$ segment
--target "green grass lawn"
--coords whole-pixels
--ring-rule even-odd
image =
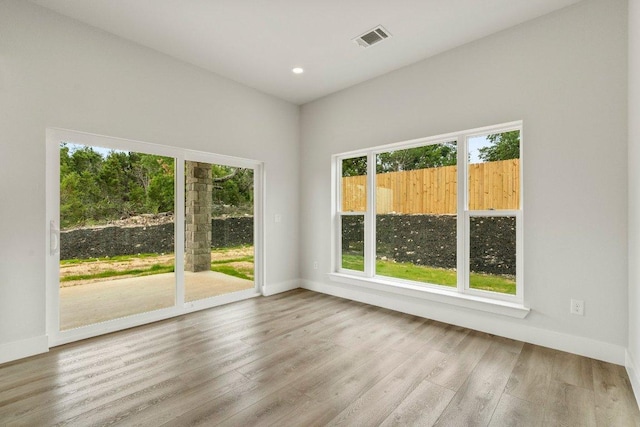
[[[174,266],[172,262],[171,264],[154,264],[147,268],[130,268],[122,267],[118,270],[112,269],[90,274],[72,275],[59,278],[61,282],[69,282],[73,281],[99,279],[122,276],[137,277],[174,272]],[[244,256],[240,257],[212,261],[211,266],[211,270],[232,276],[248,280],[253,280],[254,276],[254,270],[253,266],[254,260],[254,256]],[[140,254],[138,255],[132,255],[98,258],[61,260],[59,265],[76,265],[84,263],[92,263],[97,261],[118,262],[124,262],[138,258],[151,258],[160,256],[160,254]],[[220,248],[212,251],[212,254],[219,253],[226,253],[238,248]]]
[[[212,265],[211,270],[217,272],[231,276],[237,277],[243,279],[249,280],[253,280],[253,269],[250,273],[246,271],[242,271],[242,269],[236,268],[232,266],[221,264]]]
[[[250,280],[254,279],[254,256],[246,256],[237,258],[214,261],[211,264],[211,270],[243,279]],[[237,265],[230,265],[234,263]]]
[[[381,260],[376,260],[376,275],[452,287],[456,287],[457,279],[457,274],[455,270],[436,268],[405,263]],[[148,268],[134,269],[108,270],[93,274],[74,275],[61,278],[61,282],[96,279],[123,276],[131,276],[135,277],[174,272],[174,265],[154,264]],[[245,256],[241,257],[212,261],[210,270],[248,280],[253,280],[254,274],[253,268],[254,256]],[[470,288],[509,294],[515,294],[515,281],[506,277],[494,275],[470,273]],[[357,255],[350,255],[344,254],[342,260],[342,268],[358,271],[364,271],[364,257]],[[136,255],[106,258],[101,258],[100,261],[124,261],[136,258],[150,258],[159,254],[143,254]],[[67,260],[61,261],[61,265],[78,264],[84,262],[96,262],[95,258],[85,260]],[[229,249],[221,249],[222,253]]]
[[[453,270],[423,266],[407,263],[380,260],[376,260],[376,273],[377,275],[419,282],[455,287],[457,283],[457,272]],[[470,288],[509,294],[515,294],[515,281],[502,276],[484,274],[470,273]],[[342,268],[358,271],[364,271],[364,257],[357,255],[352,255],[344,254],[342,258]]]
[[[72,259],[60,260],[60,265],[72,265],[84,263],[89,262],[99,261],[104,262],[119,262],[128,261],[133,259],[137,259],[150,258],[157,257],[166,254],[150,253],[140,253],[142,254],[130,255],[124,255],[109,257],[101,257],[86,259]]]
[[[112,270],[108,270],[93,274],[72,275],[60,278],[60,282],[65,282],[81,280],[86,280],[104,278],[123,276],[133,276],[138,277],[150,275],[174,272],[174,265],[167,266],[165,265],[155,264],[150,267],[145,269]]]

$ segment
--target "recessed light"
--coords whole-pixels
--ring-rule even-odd
[[[304,71],[304,69],[299,67],[296,67],[292,69],[292,72],[295,74],[302,74]]]

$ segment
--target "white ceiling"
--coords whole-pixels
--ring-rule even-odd
[[[300,0],[30,0],[33,2],[83,22],[296,104],[302,104],[415,62],[569,5],[580,0]],[[351,39],[378,25],[384,26],[394,37],[365,49],[360,47]],[[294,75],[290,70],[297,66],[305,68],[304,74]]]

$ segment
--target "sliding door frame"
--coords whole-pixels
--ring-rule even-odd
[[[259,161],[136,141],[62,129],[47,128],[46,133],[46,313],[47,333],[50,347],[149,323],[224,304],[262,295],[264,287],[264,196],[265,192],[264,171],[264,164]],[[69,142],[77,144],[170,157],[175,158],[174,228],[175,278],[175,304],[171,307],[133,315],[63,331],[60,330],[59,276],[60,248],[60,142]],[[184,301],[184,264],[185,214],[184,169],[185,161],[195,161],[234,167],[254,169],[254,288],[189,302]]]

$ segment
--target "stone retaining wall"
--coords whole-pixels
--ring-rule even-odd
[[[174,253],[174,224],[172,222],[160,225],[92,227],[61,231],[61,259],[82,259],[124,255],[134,255],[140,253]],[[253,244],[253,217],[238,217],[236,218],[217,218],[212,220],[212,248],[229,247]]]
[[[377,215],[377,257],[441,268],[456,268],[456,215],[398,215]],[[146,253],[172,253],[174,249],[174,229],[173,222],[159,225],[135,226],[111,226],[76,229],[61,232],[61,259],[88,258]],[[472,218],[470,226],[471,235],[470,256],[471,271],[493,274],[515,275],[515,219],[507,217]],[[212,248],[253,245],[253,217],[233,217],[212,219]],[[343,226],[343,252],[362,252],[364,227],[360,218],[355,216],[345,216]]]
[[[457,220],[455,215],[404,215],[386,214],[377,216],[376,220],[377,240],[377,258],[394,260],[398,262],[409,262],[419,265],[451,269],[456,268],[457,238],[456,234]],[[484,217],[480,218],[472,218],[470,229],[470,257],[471,271],[492,274],[500,274],[515,275],[515,219],[510,217]],[[358,216],[344,216],[343,221],[343,232],[342,247],[345,252],[362,252],[363,244],[364,224]]]
[[[253,245],[254,237],[254,224],[253,217],[231,217],[229,218],[214,218],[212,221],[212,247],[216,248],[237,246],[246,245]]]

